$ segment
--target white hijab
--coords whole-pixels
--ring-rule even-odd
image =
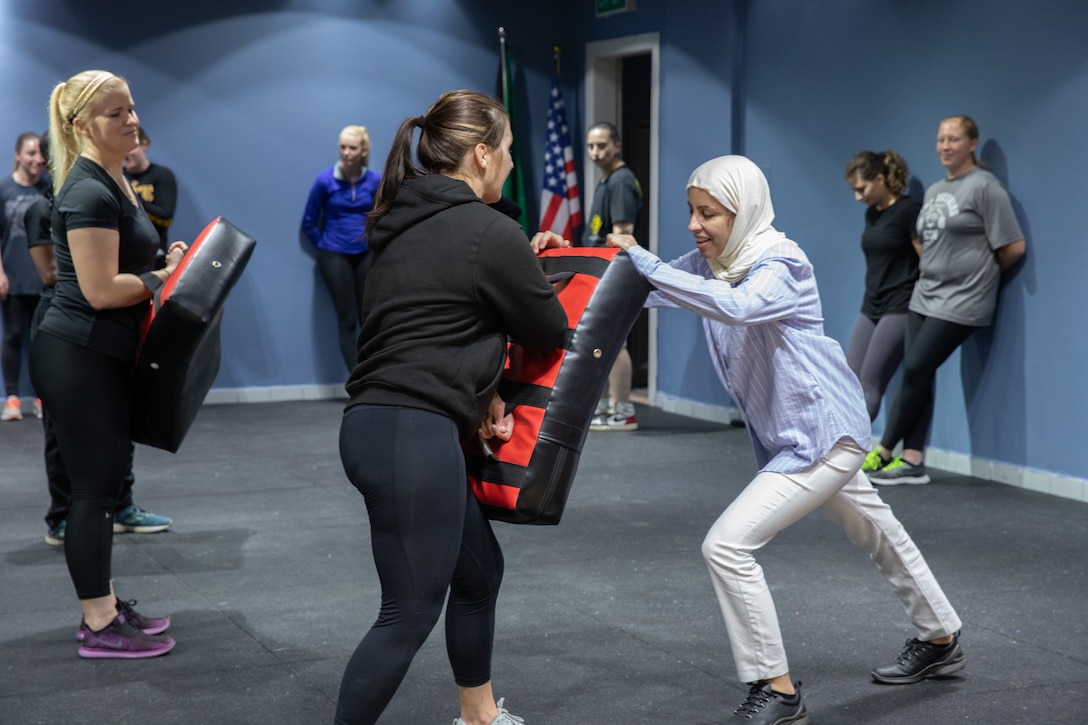
[[[727,155],[707,161],[692,172],[687,185],[704,190],[736,216],[733,226],[722,255],[715,259],[708,260],[715,277],[733,283],[742,279],[765,250],[786,236],[772,227],[774,212],[765,176],[755,163],[743,156]]]

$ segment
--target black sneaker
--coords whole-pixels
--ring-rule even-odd
[[[804,725],[809,722],[801,690],[801,684],[799,681],[796,685],[797,692],[792,697],[774,691],[769,683],[756,683],[751,685],[746,701],[740,705],[725,723],[740,725],[744,723],[755,725]]]
[[[925,678],[947,676],[964,669],[966,665],[964,653],[959,645],[959,631],[950,643],[943,645],[936,645],[913,638],[907,641],[904,651],[897,657],[895,664],[877,668],[872,671],[872,677],[876,682],[884,684],[909,684],[921,681]]]

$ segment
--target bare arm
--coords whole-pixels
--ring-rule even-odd
[[[1016,263],[1026,252],[1026,243],[1023,239],[1009,244],[997,249],[995,253],[997,261],[1001,270],[1007,270]]]
[[[54,287],[56,282],[57,267],[53,248],[51,244],[42,244],[29,247],[30,255],[42,282],[45,287]]]
[[[152,294],[137,275],[118,272],[119,233],[115,230],[100,228],[80,228],[68,232],[67,238],[81,292],[95,310],[126,307],[150,298]],[[174,242],[168,251],[165,269],[151,272],[165,282],[176,267],[187,246],[181,242]]]
[[[919,238],[915,237],[910,240],[916,252],[920,259],[922,253],[922,245]]]

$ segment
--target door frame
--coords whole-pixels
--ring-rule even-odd
[[[660,34],[655,32],[587,43],[586,49],[585,80],[585,114],[583,128],[587,129],[597,121],[608,121],[622,128],[622,105],[620,75],[622,59],[629,56],[649,54],[651,58],[650,101],[650,149],[649,170],[650,194],[648,200],[648,227],[645,240],[638,240],[656,255],[658,246],[660,67]],[[650,309],[648,317],[648,356],[647,396],[650,403],[656,400],[657,346],[657,309]],[[585,202],[584,209],[592,209],[592,199],[601,174],[589,158],[584,142],[582,144],[584,177],[586,181],[584,193]]]

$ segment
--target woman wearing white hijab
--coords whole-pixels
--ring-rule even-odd
[[[896,592],[918,632],[893,665],[876,668],[871,674],[878,683],[904,684],[961,670],[966,664],[957,638],[961,622],[908,534],[860,470],[872,435],[863,393],[837,342],[824,335],[821,306],[812,266],[799,246],[773,227],[774,213],[765,176],[753,162],[741,156],[723,156],[704,163],[693,172],[687,186],[690,214],[688,229],[694,234],[696,249],[666,264],[627,235],[609,235],[608,244],[627,250],[639,272],[656,287],[646,305],[681,307],[700,315],[713,361],[723,385],[745,414],[760,471],[712,526],[701,546],[724,618],[740,679],[751,685],[747,699],[727,722],[772,724],[803,723],[809,721],[799,686],[791,677],[773,600],[754,553],[782,530],[818,507],[843,528],[853,543],[868,552]]]

